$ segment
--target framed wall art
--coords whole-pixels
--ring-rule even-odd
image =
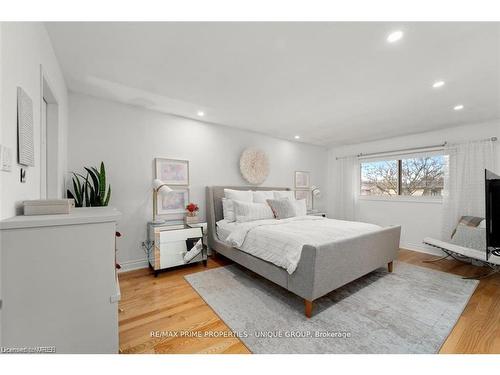
[[[172,191],[161,196],[159,196],[159,201],[157,207],[157,215],[185,214],[186,207],[189,202],[189,188],[185,187],[179,187],[177,188],[172,188]]]
[[[296,171],[295,174],[295,188],[298,189],[309,189],[310,185],[310,173],[306,171]]]
[[[18,87],[17,90],[17,110],[18,152],[18,163],[25,166],[35,166],[34,151],[34,140],[33,117],[33,103],[31,99],[28,95],[22,88]]]
[[[156,178],[160,180],[169,186],[185,186],[189,185],[189,161],[185,160],[181,160],[160,158],[155,158]]]
[[[312,208],[312,200],[311,191],[309,190],[295,190],[295,199],[297,200],[306,199],[306,206],[308,210],[311,210]]]

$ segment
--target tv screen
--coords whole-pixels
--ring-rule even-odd
[[[486,259],[488,259],[491,254],[500,255],[500,177],[489,170],[485,170],[485,181],[486,225]]]

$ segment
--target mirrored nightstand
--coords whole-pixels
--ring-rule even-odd
[[[176,226],[160,224],[154,224],[150,222],[148,225],[148,257],[150,266],[153,270],[156,276],[161,272],[177,266],[196,263],[202,261],[206,267],[207,263],[207,251],[204,245],[201,252],[188,262],[183,259],[186,253],[192,249],[196,242],[201,239],[204,244],[202,227],[191,227],[187,225],[176,225]]]

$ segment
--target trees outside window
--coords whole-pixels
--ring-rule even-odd
[[[394,196],[398,195],[409,196],[441,196],[444,184],[444,173],[447,160],[446,156],[442,155],[435,155],[437,156],[418,157],[403,159],[367,162],[361,163],[361,187],[360,194],[363,196]]]
[[[387,196],[398,195],[398,186],[399,182],[398,173],[398,160],[383,160],[385,161],[380,161],[364,163],[361,164],[361,195],[373,196],[374,195],[385,195]]]

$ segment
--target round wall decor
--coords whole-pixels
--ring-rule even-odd
[[[267,154],[263,151],[255,148],[246,148],[243,152],[240,158],[240,170],[242,175],[244,179],[250,183],[255,185],[263,183],[267,177],[269,173],[269,162]]]

